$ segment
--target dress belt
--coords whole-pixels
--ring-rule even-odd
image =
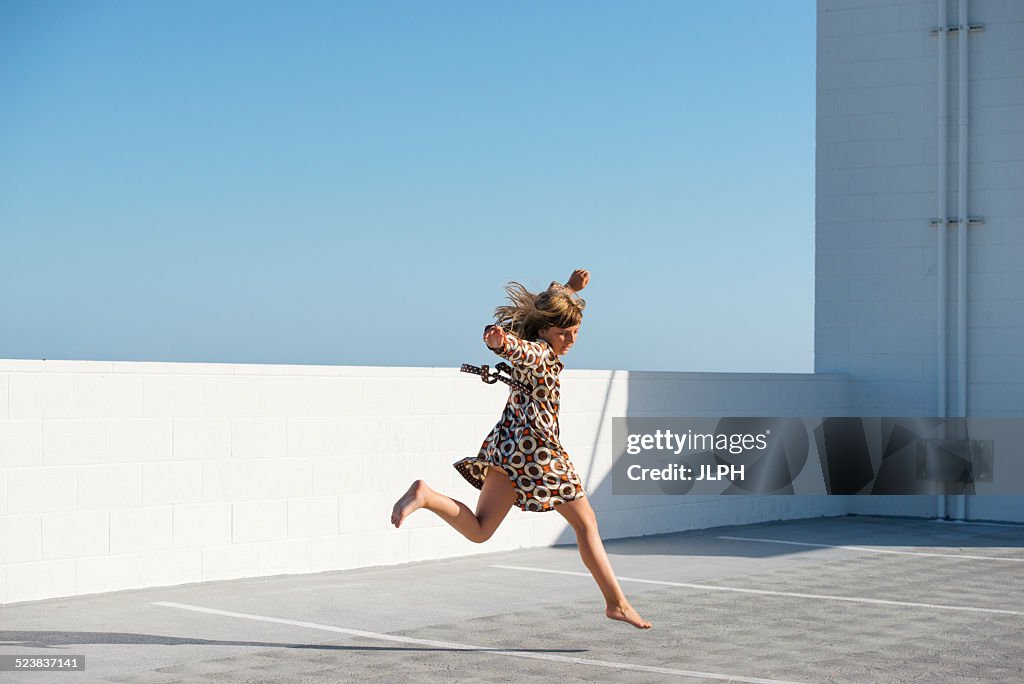
[[[512,376],[512,369],[507,363],[499,362],[495,367],[494,372],[490,371],[490,367],[486,364],[479,367],[468,364],[462,364],[460,371],[480,375],[482,381],[488,384],[493,384],[500,381],[515,389],[528,393],[532,393],[532,388],[526,384],[512,377],[508,377],[501,375],[502,371]]]

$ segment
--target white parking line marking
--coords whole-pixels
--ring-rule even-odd
[[[1024,558],[995,557],[960,554],[948,554],[894,550],[844,545],[833,545],[773,539],[724,536],[719,536],[718,539],[761,542],[815,547],[843,549],[876,553],[923,556],[959,559],[982,560],[1010,562],[1024,562]]]
[[[1021,529],[1024,529],[1024,523],[1000,523],[975,521],[951,520],[936,519],[929,521],[935,523],[962,525],[978,525],[983,526],[1006,527]]]
[[[765,595],[874,604],[986,613],[1024,616],[1024,612],[1010,610],[944,605],[868,598],[810,594],[707,585],[701,584],[632,578],[616,576],[618,580],[623,581],[715,591],[721,591]],[[490,567],[527,571],[590,577],[590,573],[501,565],[491,565]]]
[[[153,602],[154,605],[211,614],[295,626],[350,635],[366,638],[456,650],[475,651],[517,657],[570,663],[625,670],[757,684],[799,684],[783,680],[777,680],[697,671],[693,671],[589,659],[549,654],[531,653],[458,643],[414,638],[339,627],[328,625],[227,611],[173,602]]]

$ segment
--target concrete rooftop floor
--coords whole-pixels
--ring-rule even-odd
[[[419,682],[591,681],[1024,682],[1024,526],[944,523],[920,520],[849,516],[729,527],[605,542],[613,565],[630,602],[655,626],[646,632],[604,617],[601,595],[573,546],[500,552],[455,559],[309,575],[291,575],[138,590],[0,606],[0,654],[85,655],[85,672],[0,674],[2,682],[340,682],[369,680]]]

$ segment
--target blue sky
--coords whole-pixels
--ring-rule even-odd
[[[813,0],[688,0],[499,2],[45,2],[10,0],[0,5],[0,303],[0,358],[27,358],[417,366],[450,366],[493,359],[479,338],[509,279],[540,288],[582,266],[593,273],[580,341],[565,359],[568,368],[715,371],[812,371],[813,327],[815,5]]]

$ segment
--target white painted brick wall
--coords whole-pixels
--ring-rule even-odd
[[[206,419],[186,419],[174,419],[172,425],[172,458],[177,461],[184,460],[223,460],[231,457],[232,449],[232,425],[230,421]]]
[[[42,419],[73,418],[77,416],[76,392],[77,384],[77,377],[72,375],[37,373],[17,373],[10,376],[9,397],[9,418],[14,419]]]
[[[249,502],[238,502],[231,505],[232,517],[232,531],[231,542],[236,543],[261,542],[285,539],[287,535],[287,500],[268,500]]]
[[[231,457],[237,459],[268,459],[277,458],[285,455],[286,428],[286,420],[282,418],[239,418],[231,421]]]
[[[40,465],[42,461],[42,421],[34,420],[15,421],[11,420],[0,421],[0,468],[8,467]]]
[[[359,483],[363,482],[363,457],[357,456],[341,456],[332,458],[320,458],[312,460],[313,476],[312,495],[316,497],[327,495],[338,495],[348,492],[362,493]]]
[[[9,603],[44,599],[54,597],[74,595],[76,593],[75,578],[76,562],[71,560],[11,564],[5,567],[5,583],[4,599]]]
[[[927,223],[936,213],[938,39],[927,32],[937,23],[935,2],[899,0],[883,3],[819,0],[816,180],[816,370],[844,372],[851,376],[851,409],[857,413],[933,414],[936,409],[936,233]],[[970,22],[985,24],[985,31],[970,34],[970,125],[969,214],[986,217],[986,226],[970,229],[968,347],[970,357],[969,410],[971,414],[1018,414],[1024,384],[1021,346],[1007,341],[1024,339],[1024,241],[1019,227],[1024,224],[1024,40],[1023,3],[974,0],[970,4]],[[949,38],[949,170],[947,216],[957,211],[958,41],[955,33]],[[955,231],[948,230],[951,265],[956,263]],[[949,2],[949,24],[956,23],[957,3]],[[951,328],[949,353],[955,359],[956,332]],[[950,295],[955,295],[955,267],[950,273]],[[956,310],[949,308],[949,323],[955,324]]]
[[[0,488],[0,492],[6,492],[6,509],[0,512],[14,514],[72,511],[77,509],[77,470],[73,467],[38,467],[36,468],[14,468],[2,471],[7,480],[7,489]]]
[[[338,418],[339,430],[339,454],[344,456],[382,453],[386,450],[387,420],[385,416],[357,416],[345,415]]]
[[[220,547],[232,542],[232,503],[212,503],[210,504],[184,504],[172,506],[172,545],[175,549],[199,547]]]
[[[76,417],[85,419],[94,418],[142,418],[142,385],[141,378],[134,376],[106,374],[83,374],[78,377],[76,399],[77,412]]]
[[[279,541],[260,544],[258,550],[258,574],[265,575],[306,573],[311,572],[311,540],[305,539],[295,539],[293,540]]]
[[[42,555],[43,560],[66,559],[74,559],[86,557],[109,555],[109,511],[74,511],[73,512],[47,513],[41,515]]]
[[[37,561],[41,559],[41,534],[40,515],[8,515],[0,518],[0,539],[4,542],[0,547],[0,565]]]
[[[316,537],[331,536],[339,534],[339,509],[338,496],[300,499],[295,499],[287,501],[287,533],[289,538]]]
[[[259,380],[255,378],[224,376],[203,379],[203,395],[202,416],[209,418],[226,418],[258,416],[260,403]]]
[[[108,462],[108,432],[106,423],[102,421],[74,420],[44,420],[42,424],[42,453],[44,465],[72,465],[99,464]]]
[[[113,465],[102,465],[84,466],[77,469],[77,510],[83,511],[137,507],[142,505],[142,464],[115,464]]]
[[[254,543],[204,547],[202,551],[202,580],[206,581],[238,578],[258,575],[257,571],[259,560],[259,552],[258,545]]]
[[[107,422],[108,433],[108,462],[128,462],[167,461],[172,458],[172,421],[168,419],[156,419],[152,420],[112,420]]]
[[[203,463],[202,486],[202,501],[207,502],[223,502],[252,500],[259,498],[259,473],[253,466],[253,461],[236,461],[211,461]]]
[[[308,497],[312,496],[313,472],[313,463],[311,459],[288,459],[276,458],[253,461],[250,466],[257,472],[258,491],[260,498],[264,500],[282,498]]]
[[[76,594],[88,594],[142,586],[140,563],[138,558],[130,556],[109,556],[83,559],[76,562]]]
[[[4,420],[9,418],[9,375],[0,372],[0,420]]]
[[[168,506],[139,508],[110,511],[110,554],[115,555],[152,551],[170,550],[172,546],[172,508]]]
[[[360,567],[359,550],[358,540],[352,534],[343,536],[325,537],[319,538],[311,548],[311,572],[322,572],[334,570],[345,570]]]
[[[0,371],[15,391],[8,418],[0,422],[0,493],[2,599],[14,601],[134,587],[281,573],[335,570],[573,541],[561,516],[539,517],[514,509],[488,545],[471,544],[434,515],[419,512],[397,531],[389,523],[392,502],[417,476],[473,508],[479,495],[451,466],[456,459],[476,452],[504,405],[505,393],[452,369],[329,368],[277,366],[0,361]],[[650,373],[568,370],[563,377],[563,432],[597,507],[624,513],[601,524],[606,537],[731,522],[727,509],[711,518],[694,506],[674,510],[670,502],[611,497],[604,483],[610,463],[611,415],[686,415],[757,411],[815,414],[831,408],[840,413],[848,402],[847,381],[839,377]],[[817,502],[793,500],[781,516],[818,515]],[[747,505],[741,516],[776,515],[777,504]],[[80,410],[84,396],[101,405]]]
[[[201,377],[195,377],[172,375],[145,375],[143,379],[143,417],[150,418],[197,417],[202,414],[203,385]]]
[[[297,457],[319,459],[337,457],[340,453],[340,433],[338,420],[334,418],[308,418],[297,417],[287,419],[286,426],[286,456],[292,458]]]
[[[173,504],[198,503],[203,501],[203,475],[205,463],[193,461],[170,461],[172,462],[149,463],[142,464],[142,504],[146,506],[155,506]]]
[[[142,586],[160,586],[199,582],[203,580],[202,573],[202,551],[198,549],[172,549],[172,550],[148,552],[137,554],[140,561],[140,574],[147,582]]]

